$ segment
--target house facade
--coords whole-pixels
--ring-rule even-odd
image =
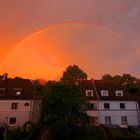
[[[22,126],[26,123],[24,122],[30,121],[34,123],[36,123],[39,117],[40,113],[40,105],[41,101],[40,98],[35,90],[31,81],[27,79],[15,79],[3,78],[5,79],[0,79],[0,127],[4,127],[6,126],[13,127]]]
[[[139,119],[137,107],[137,102],[135,101],[113,101],[107,100],[109,101],[100,101],[99,104],[99,110],[100,114],[99,118],[100,120],[100,124],[104,124],[106,125],[113,126],[117,125],[121,127],[133,126],[135,127],[139,126]]]
[[[80,83],[79,84],[80,88],[85,95],[88,101],[89,105],[87,112],[88,115],[90,119],[89,120],[90,126],[91,125],[95,125],[104,124],[108,126],[115,127],[127,127],[129,126],[138,127],[140,123],[140,116],[138,103],[137,98],[132,95],[131,94],[126,92],[122,87],[115,82],[114,81],[96,80],[86,80],[88,81],[83,81]],[[91,120],[92,123],[90,123]],[[85,86],[82,85],[84,84]]]

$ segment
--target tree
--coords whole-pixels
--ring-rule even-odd
[[[110,74],[106,74],[102,76],[102,80],[112,80],[118,82],[123,85],[124,84],[125,85],[134,83],[136,80],[137,79],[129,74],[123,74],[122,76],[118,75],[112,76]]]
[[[116,75],[112,77],[113,80],[119,83],[121,82],[122,77],[120,75]]]
[[[60,82],[56,82],[54,81],[52,82],[48,82],[43,91],[42,112],[42,118],[43,122],[45,122],[47,126],[53,134],[53,136],[64,136],[64,137],[68,135],[70,131],[70,129],[74,119],[78,117],[82,114],[85,114],[84,111],[83,105],[86,103],[84,96],[85,95],[82,95],[77,85]]]
[[[102,80],[112,80],[113,78],[110,74],[106,74],[102,76]]]
[[[128,91],[133,94],[135,94],[139,92],[140,90],[140,85],[138,84],[132,84],[128,86]]]
[[[61,81],[73,81],[86,80],[87,78],[87,74],[81,69],[76,65],[70,66],[72,65],[69,66],[65,69],[67,70],[63,72],[63,76],[61,77]]]
[[[138,93],[140,90],[140,85],[139,81],[136,77],[132,76],[129,74],[126,73],[121,76],[119,75],[111,76],[110,74],[106,74],[101,78],[104,80],[112,80],[117,82],[127,91],[134,94],[134,93]]]
[[[133,84],[136,79],[136,78],[132,76],[129,74],[123,74],[121,80],[123,85],[124,83],[127,84]]]

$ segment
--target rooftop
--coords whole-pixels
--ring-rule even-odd
[[[4,100],[8,99],[9,100],[14,99],[12,100],[17,99],[15,100],[19,99],[20,100],[25,99],[29,100],[30,99],[39,99],[39,96],[36,91],[32,83],[29,79],[22,79],[16,78],[14,79],[8,78],[4,79],[5,80],[1,79],[0,80],[0,100]]]
[[[79,82],[79,86],[83,94],[85,94],[85,95],[88,99],[95,100],[114,100],[118,101],[123,100],[123,101],[132,100],[137,100],[137,97],[134,95],[126,91],[121,85],[114,81],[110,80],[86,80]],[[93,91],[93,96],[87,96],[86,93],[87,90]]]

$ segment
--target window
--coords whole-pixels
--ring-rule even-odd
[[[97,104],[95,103],[89,103],[88,106],[88,110],[97,110]]]
[[[121,118],[121,122],[122,124],[126,124],[127,122],[127,117],[126,116],[122,116]]]
[[[9,122],[9,124],[14,125],[12,124],[16,124],[16,117],[10,117]]]
[[[22,88],[14,88],[15,97],[16,96],[20,96],[22,92]]]
[[[105,123],[111,123],[111,117],[110,116],[106,116],[105,119]]]
[[[123,96],[123,91],[119,90],[117,90],[116,92],[115,90],[116,96]]]
[[[17,110],[18,108],[18,103],[12,103],[11,108],[13,110]]]
[[[6,95],[5,94],[5,90],[7,89],[3,88],[0,88],[0,96]]]
[[[125,109],[125,103],[120,103],[120,109]]]
[[[104,109],[110,109],[110,104],[108,103],[104,103]]]
[[[16,94],[17,96],[21,94],[21,91],[16,91]]]
[[[27,101],[25,104],[24,102],[24,106],[29,106],[30,105]]]
[[[93,96],[93,90],[86,90],[86,96]]]
[[[89,125],[93,125],[98,124],[98,117],[89,117]]]
[[[108,90],[101,90],[101,96],[108,96]]]

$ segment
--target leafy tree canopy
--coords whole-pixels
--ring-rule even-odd
[[[86,80],[87,78],[87,74],[81,69],[76,65],[71,65],[66,68],[66,71],[63,72],[63,76],[61,77],[61,81],[73,81]]]
[[[44,89],[43,99],[42,106],[42,119],[46,124],[49,129],[54,133],[54,135],[66,134],[70,128],[69,126],[72,124],[73,120],[81,115],[84,111],[82,106],[86,103],[84,96],[81,93],[79,89],[76,85],[72,84],[65,83],[61,82],[57,82],[53,81],[54,82],[48,82]],[[62,132],[63,130],[63,133]]]
[[[113,78],[110,74],[106,74],[102,76],[102,80],[112,80]]]
[[[120,84],[130,83],[134,83],[136,80],[137,79],[129,74],[124,74],[121,76],[122,75],[117,75],[113,76],[109,74],[106,74],[102,76],[102,80],[112,80],[122,83]]]
[[[122,76],[120,75],[111,76],[110,74],[106,74],[102,76],[102,80],[112,80],[117,82],[123,86],[125,88],[127,88],[125,89],[131,93],[136,93],[140,91],[140,84],[139,80],[135,77],[130,75],[131,74],[123,74]]]

